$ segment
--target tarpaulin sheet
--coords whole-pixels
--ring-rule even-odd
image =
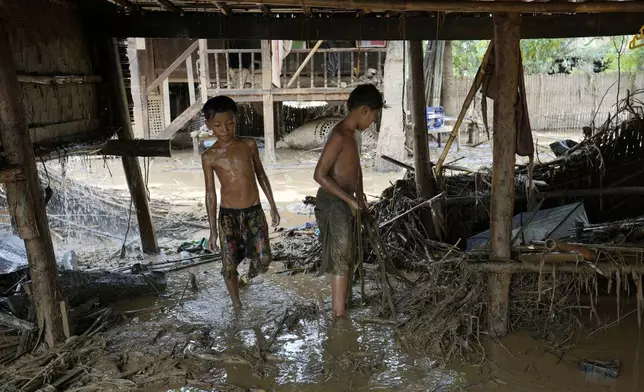
[[[522,245],[527,245],[534,241],[544,241],[547,239],[559,239],[569,236],[574,232],[577,222],[589,223],[583,203],[580,202],[549,209],[540,210],[536,212],[524,212],[513,217],[512,226],[512,236],[514,240],[513,246]],[[472,250],[486,247],[489,241],[489,229],[472,237],[467,240],[467,250]],[[517,235],[523,229],[522,235]]]

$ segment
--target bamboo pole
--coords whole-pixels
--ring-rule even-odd
[[[493,41],[491,41],[482,60],[477,73],[470,88],[462,106],[452,131],[448,139],[445,144],[444,148],[438,161],[435,168],[435,172],[437,176],[440,175],[444,162],[448,154],[454,139],[458,137],[458,132],[466,114],[477,92],[480,88],[482,84],[486,69],[493,46]]]
[[[315,53],[323,42],[323,40],[319,40],[316,44],[311,50],[289,81],[286,86],[288,89],[300,74]],[[315,76],[311,75],[311,79]]]
[[[624,12],[644,12],[644,2],[634,1],[560,2],[486,1],[445,1],[401,0],[273,0],[243,0],[238,3],[259,4],[274,6],[291,6],[300,7],[304,4],[309,7],[324,8],[333,8],[345,10],[360,10],[367,9],[372,12],[407,11],[478,13],[512,12],[517,13],[601,13]]]
[[[24,180],[6,184],[7,199],[10,211],[20,237],[24,240],[32,283],[31,298],[35,305],[39,328],[43,334],[45,342],[51,347],[64,340],[61,315],[58,306],[60,295],[56,287],[57,265],[46,213],[44,200],[39,181],[36,163],[25,112],[20,96],[20,88],[13,59],[14,54],[7,39],[8,33],[0,19],[0,140],[4,149],[7,163],[22,170],[25,176]]]

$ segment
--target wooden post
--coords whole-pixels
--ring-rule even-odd
[[[417,190],[417,194],[420,199],[429,199],[435,195],[430,164],[426,115],[425,89],[423,63],[422,41],[410,41],[410,55],[412,87],[412,108],[414,139],[414,169]],[[425,211],[422,215],[423,223],[427,232],[430,237],[434,238],[436,234],[432,220],[431,213]]]
[[[100,47],[100,62],[103,66],[104,78],[107,84],[107,91],[114,125],[121,127],[117,134],[119,140],[130,140],[134,139],[128,107],[125,88],[117,42],[114,38],[107,38]],[[129,190],[132,197],[138,220],[143,252],[155,254],[159,252],[156,235],[153,225],[145,186],[137,157],[123,157],[122,159]]]
[[[414,158],[415,176],[418,196],[422,198],[429,198],[433,197],[433,189],[430,168],[430,162],[427,129],[423,64],[422,41],[410,41],[410,55],[412,87],[412,111],[414,130]]]
[[[271,54],[271,43],[267,40],[261,40],[262,60],[263,101],[264,130],[265,144],[265,160],[271,163],[276,162],[275,149],[275,135],[273,98],[271,90],[272,89]]]
[[[494,101],[493,167],[492,172],[492,190],[490,204],[490,261],[501,261],[510,259],[512,242],[512,219],[514,211],[514,175],[516,140],[517,131],[516,127],[515,110],[517,104],[520,60],[520,13],[500,13],[494,15],[494,32],[495,74],[499,79],[498,97]],[[506,335],[508,331],[508,308],[510,281],[511,277],[509,273],[489,275],[489,324],[491,334],[498,337]]]
[[[207,48],[207,39],[200,39],[198,44],[199,44],[199,65],[200,87],[201,101],[204,105],[208,100],[209,76],[209,66]],[[215,57],[215,62],[217,65],[217,60]],[[219,89],[219,85],[217,83],[217,89]]]
[[[0,27],[0,138],[8,164],[21,168],[25,176],[24,179],[5,184],[10,212],[18,230],[20,237],[24,240],[28,260],[30,276],[33,283],[30,296],[34,302],[39,326],[43,334],[45,342],[51,347],[64,340],[61,316],[58,304],[60,296],[56,288],[57,265],[36,164],[35,157],[29,132],[26,115],[20,97],[20,89],[13,59],[13,54],[7,39],[9,33]],[[0,19],[0,26],[4,23]]]

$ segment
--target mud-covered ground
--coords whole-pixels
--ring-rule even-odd
[[[117,304],[113,310],[125,317],[122,321],[102,334],[105,350],[112,355],[94,367],[138,381],[130,384],[104,384],[103,390],[192,391],[274,390],[279,391],[536,391],[640,391],[644,386],[644,379],[640,373],[641,334],[635,312],[623,318],[618,326],[601,332],[561,357],[525,333],[516,333],[502,340],[484,343],[486,359],[479,364],[445,366],[439,358],[402,348],[395,325],[379,318],[377,308],[369,305],[369,296],[377,289],[368,284],[366,306],[356,297],[349,322],[334,326],[329,322],[330,287],[328,276],[279,274],[283,264],[276,260],[269,272],[242,288],[241,297],[246,309],[233,311],[216,262],[168,274],[168,287],[165,293]],[[311,178],[317,155],[309,153],[279,151],[280,163],[267,167],[284,227],[294,227],[314,220],[300,201],[307,195],[313,195],[318,187]],[[151,197],[182,199],[177,208],[205,213],[203,202],[203,179],[198,161],[189,153],[178,153],[171,159],[155,159],[149,165],[149,186]],[[57,253],[74,248],[79,255],[81,268],[110,268],[142,260],[135,250],[124,259],[113,258],[102,264],[98,261],[118,249],[122,241],[84,240],[78,237],[67,241],[56,240]],[[67,174],[78,180],[108,188],[126,188],[119,160],[67,162]],[[590,377],[578,368],[582,359],[614,359],[620,359],[621,372],[616,380]],[[176,258],[174,251],[178,243],[207,236],[207,230],[194,231],[160,238],[165,253],[143,261]],[[365,193],[376,196],[402,173],[379,174],[366,168],[365,173]],[[489,147],[482,146],[469,152],[457,165],[463,166],[490,159]],[[608,324],[612,306],[606,306]],[[274,240],[279,241],[279,233],[273,233]]]

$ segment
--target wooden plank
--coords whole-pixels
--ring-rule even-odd
[[[186,67],[188,82],[189,96],[190,104],[192,105],[196,100],[195,84],[194,79],[193,62],[192,55],[190,55],[186,60]]]
[[[271,163],[276,162],[275,149],[275,136],[274,113],[274,102],[272,92],[272,81],[271,46],[271,42],[263,39],[261,43],[262,53],[262,86],[264,91],[262,99],[263,103],[264,130],[265,144],[265,160]]]
[[[190,45],[169,67],[146,88],[146,94],[149,94],[153,92],[163,83],[178,66],[185,62],[186,59],[197,49],[199,45],[199,41],[197,40]]]
[[[493,26],[491,15],[453,14],[441,15],[440,20],[433,16],[377,17],[356,18],[352,16],[338,15],[322,18],[307,18],[300,16],[285,18],[265,18],[260,15],[235,15],[228,17],[214,13],[185,13],[182,18],[169,13],[157,12],[144,15],[102,12],[86,17],[87,24],[92,28],[113,36],[142,36],[164,38],[172,38],[179,35],[190,38],[237,39],[312,40],[418,40],[489,40],[493,38]],[[603,36],[632,35],[638,32],[644,20],[644,13],[639,12],[607,14],[523,15],[521,19],[521,38],[561,38]]]
[[[170,102],[169,79],[164,79],[162,86],[162,96],[164,120],[164,125],[167,126],[172,122],[171,113]]]
[[[59,302],[59,306],[62,320],[63,328],[63,332],[67,340],[74,335],[74,328],[72,320],[69,313],[69,308],[65,300]]]
[[[189,121],[196,115],[197,115],[204,105],[201,101],[197,101],[187,109],[180,115],[173,120],[172,123],[156,136],[155,139],[169,139],[185,125]]]
[[[200,87],[201,101],[204,105],[208,100],[209,82],[209,66],[208,57],[207,40],[201,39],[197,42],[199,49],[200,75]],[[219,72],[217,60],[215,57],[217,76],[217,87],[219,87]]]

